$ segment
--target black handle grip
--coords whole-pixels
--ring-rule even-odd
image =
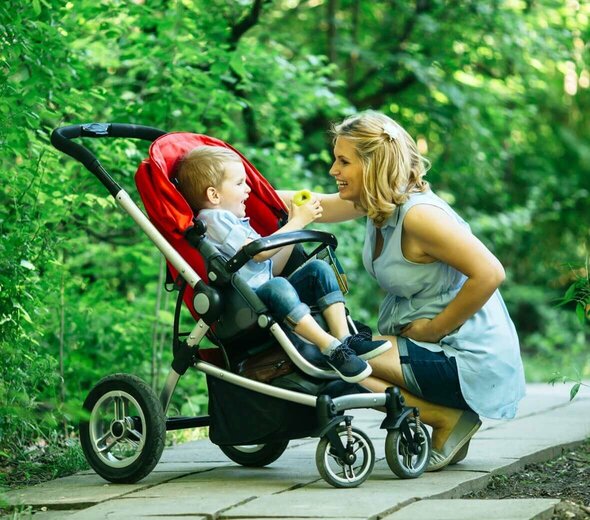
[[[55,129],[51,135],[51,143],[55,148],[79,161],[102,182],[113,196],[122,189],[110,176],[90,150],[71,140],[81,137],[99,138],[110,137],[133,138],[151,141],[167,133],[156,128],[138,125],[110,123],[90,123],[62,127]]]
[[[294,244],[308,242],[318,242],[336,249],[338,243],[336,238],[333,234],[321,231],[307,230],[300,230],[261,238],[250,243],[245,246],[227,262],[227,270],[230,272],[236,272],[249,260],[261,252]]]

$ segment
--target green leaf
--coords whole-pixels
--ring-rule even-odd
[[[565,302],[568,302],[574,299],[575,294],[577,285],[576,281],[570,285],[565,294],[563,298],[564,298]]]
[[[244,68],[244,58],[238,54],[234,53],[230,60],[230,66],[236,74],[243,78],[247,78],[249,75],[248,71]]]
[[[576,314],[580,323],[584,326],[586,319],[586,315],[584,305],[582,302],[578,302],[576,306]]]
[[[40,2],[39,0],[32,0],[32,6],[35,13],[38,17],[41,13],[41,9]]]
[[[578,382],[571,388],[570,393],[570,401],[574,399],[578,392],[582,383]]]

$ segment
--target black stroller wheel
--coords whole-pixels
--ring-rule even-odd
[[[331,443],[327,437],[322,437],[316,449],[316,466],[323,479],[331,485],[338,488],[351,488],[359,486],[369,477],[373,469],[375,461],[374,449],[372,443],[366,434],[357,428],[351,427],[350,443],[346,426],[338,426],[337,433],[343,444],[354,456],[352,462],[345,462],[331,450]]]
[[[224,454],[233,461],[243,466],[256,467],[262,467],[270,464],[279,458],[287,448],[289,441],[279,441],[263,444],[241,445],[220,445],[219,447]]]
[[[403,479],[418,478],[426,469],[430,460],[431,444],[431,440],[428,431],[422,422],[417,424],[415,419],[407,420],[410,433],[414,439],[413,448],[409,443],[407,438],[400,429],[398,429],[388,432],[385,442],[385,452],[387,463],[394,474]]]
[[[114,483],[135,483],[150,473],[160,459],[164,447],[166,431],[166,420],[159,401],[150,387],[138,377],[127,374],[116,374],[104,378],[95,385],[88,395],[84,403],[84,408],[89,414],[89,419],[80,423],[80,442],[86,458],[91,467],[103,478]]]

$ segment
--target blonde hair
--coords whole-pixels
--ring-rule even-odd
[[[181,159],[177,171],[178,188],[192,208],[198,210],[204,207],[207,200],[206,190],[210,187],[219,188],[224,180],[226,162],[242,162],[240,157],[234,152],[227,148],[216,146],[202,145],[191,150]]]
[[[343,137],[352,143],[361,162],[363,171],[363,182],[360,200],[357,205],[365,211],[378,228],[392,215],[396,207],[407,201],[410,193],[422,192],[428,189],[429,183],[423,179],[431,163],[419,153],[415,141],[397,122],[385,115],[374,111],[367,111],[350,117],[333,127],[334,143],[338,137]]]

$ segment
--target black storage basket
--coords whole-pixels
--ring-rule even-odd
[[[209,435],[212,442],[218,445],[229,445],[260,444],[270,442],[300,438],[313,435],[318,426],[315,408],[264,395],[238,386],[213,377],[208,376],[207,380],[209,392],[209,414],[211,418],[211,422]]]

